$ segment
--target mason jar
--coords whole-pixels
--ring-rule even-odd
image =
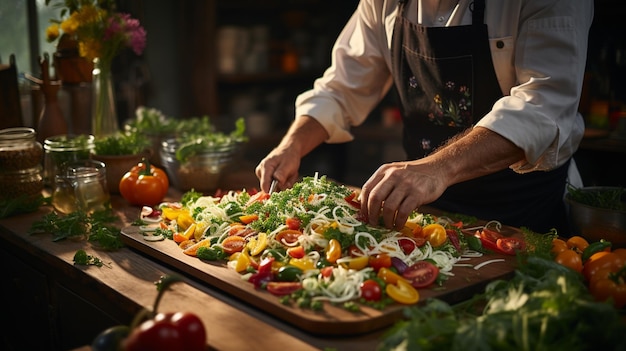
[[[47,138],[44,142],[44,184],[48,186],[54,186],[55,177],[60,171],[62,165],[67,162],[74,161],[91,159],[91,155],[95,145],[95,137],[92,135],[59,135]]]
[[[36,133],[34,129],[23,127],[0,129],[0,199],[7,199],[16,198],[22,196],[40,196],[43,189],[42,167],[43,151],[42,145],[36,139]]]
[[[68,214],[79,210],[88,213],[103,210],[107,207],[110,202],[110,197],[106,180],[106,167],[104,163],[96,160],[80,160],[63,163],[61,168],[55,176],[54,189],[52,195],[52,205],[60,213]]]

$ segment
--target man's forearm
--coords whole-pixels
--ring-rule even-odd
[[[329,135],[323,126],[315,119],[309,116],[300,116],[294,120],[288,131],[280,143],[280,147],[293,148],[299,153],[300,157],[304,156],[328,139]]]
[[[500,171],[521,160],[524,158],[524,152],[509,140],[490,130],[481,127],[477,127],[453,142],[447,144],[447,145],[428,157],[429,161],[446,168],[445,174],[449,175],[448,186],[464,181]]]

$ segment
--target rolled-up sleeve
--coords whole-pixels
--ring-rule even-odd
[[[510,88],[510,93],[497,101],[490,112],[476,124],[485,127],[503,136],[524,150],[526,159],[510,166],[514,170],[521,173],[538,170],[550,170],[563,164],[572,157],[578,146],[584,131],[584,120],[578,112],[578,107],[586,63],[588,33],[593,15],[593,5],[591,1],[584,1],[575,4],[567,0],[551,0],[552,6],[546,6],[546,1],[526,1],[520,16],[521,20],[513,57],[515,70],[516,84]],[[494,61],[496,68],[503,62]]]

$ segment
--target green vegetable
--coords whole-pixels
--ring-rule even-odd
[[[626,209],[625,203],[622,199],[625,189],[624,187],[590,189],[580,188],[576,188],[568,185],[568,197],[572,200],[589,206],[606,209],[622,211]]]
[[[94,144],[95,144],[94,151],[96,155],[107,155],[111,156],[120,155],[131,155],[140,153],[145,150],[150,146],[150,142],[144,135],[137,132],[126,132],[95,139]]]
[[[245,122],[243,118],[239,118],[236,122],[236,129],[229,134],[218,132],[213,132],[201,131],[187,133],[180,137],[180,145],[176,151],[176,158],[179,162],[183,163],[191,157],[200,153],[221,153],[225,151],[229,151],[241,143],[247,141],[245,134]]]
[[[197,254],[196,254],[199,259],[211,261],[215,261],[225,259],[227,256],[222,248],[218,247],[201,247],[197,249]]]
[[[298,267],[287,265],[279,268],[277,274],[276,279],[279,281],[290,282],[299,281],[299,275],[300,277],[303,273],[302,269]]]
[[[110,267],[109,265],[104,263],[100,258],[87,254],[86,251],[85,251],[81,249],[76,252],[73,258],[74,263],[78,265],[93,265],[99,267],[103,267],[101,266],[105,265],[108,267]]]
[[[626,348],[626,339],[622,338],[626,330],[626,325],[617,311],[610,304],[597,302],[590,295],[581,276],[551,260],[530,256],[518,269],[514,277],[508,281],[501,280],[490,283],[484,293],[453,307],[439,299],[429,299],[424,306],[405,308],[406,319],[396,324],[385,335],[377,350],[392,350],[400,347],[405,350],[461,350],[465,351],[484,350],[581,350],[602,349],[621,350]]]
[[[109,224],[120,219],[113,214],[111,207],[106,209],[98,211],[88,214],[83,211],[76,211],[67,215],[60,215],[56,212],[52,212],[42,217],[43,218],[32,223],[29,234],[49,233],[53,235],[52,241],[59,241],[71,238],[85,238],[105,250],[114,250],[123,247],[121,239],[121,230]]]
[[[595,242],[593,242],[583,250],[583,252],[581,255],[581,259],[584,264],[593,254],[594,254],[598,252],[603,251],[608,248],[611,248],[612,244],[612,243],[603,239],[602,240]]]
[[[39,207],[45,203],[50,201],[50,198],[45,198],[42,196],[37,196],[34,198],[31,196],[23,195],[17,196],[19,197],[0,200],[0,218],[6,218],[15,215],[24,213],[28,213],[36,211]]]

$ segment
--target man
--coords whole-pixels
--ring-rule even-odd
[[[399,94],[404,124],[403,142],[408,161],[383,164],[363,186],[360,198],[363,212],[372,224],[378,224],[380,217],[386,227],[400,229],[412,211],[425,203],[446,211],[466,214],[515,226],[524,226],[538,232],[546,232],[555,227],[561,235],[568,235],[566,213],[562,200],[567,182],[580,182],[572,157],[583,135],[584,122],[577,110],[581,92],[586,60],[588,32],[593,18],[593,2],[589,0],[490,0],[363,0],[339,36],[332,53],[332,65],[310,90],[299,96],[296,102],[296,119],[280,143],[256,168],[262,190],[268,191],[272,179],[276,179],[280,188],[289,187],[296,181],[301,158],[321,143],[338,143],[352,140],[349,127],[359,125],[394,84]]]

